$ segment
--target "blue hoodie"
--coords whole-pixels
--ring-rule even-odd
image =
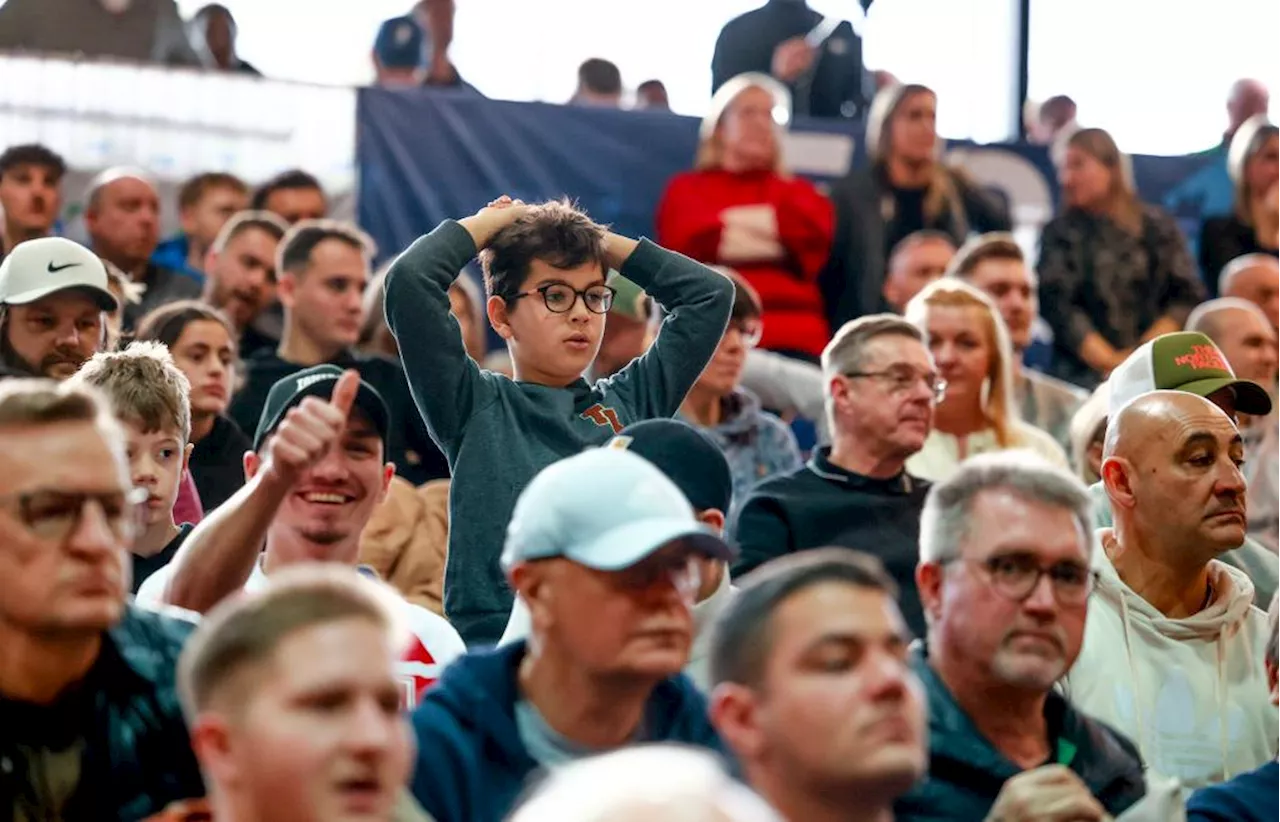
[[[523,640],[494,650],[468,653],[451,664],[415,710],[411,718],[417,736],[418,758],[411,786],[415,798],[437,822],[502,822],[540,769],[525,749],[516,726],[515,707],[520,698],[517,682],[519,666],[527,647]],[[660,682],[653,690],[646,712],[652,728],[645,742],[676,742],[705,748],[723,754],[725,750],[707,715],[706,700],[682,674]]]
[[[1277,805],[1277,794],[1280,783],[1280,767],[1275,759],[1254,770],[1241,774],[1226,782],[1199,789],[1189,798],[1186,810],[1188,822],[1275,822],[1280,816]]]

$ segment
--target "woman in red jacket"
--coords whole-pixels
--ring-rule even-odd
[[[695,170],[677,175],[669,184],[657,211],[658,243],[705,263],[726,265],[740,272],[761,295],[764,308],[762,347],[816,361],[830,336],[817,277],[828,257],[834,230],[834,207],[811,183],[788,173],[782,163],[779,124],[789,117],[790,98],[786,89],[766,74],[746,73],[727,81],[713,97],[711,111],[703,121]]]

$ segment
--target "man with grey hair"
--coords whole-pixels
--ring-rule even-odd
[[[1274,330],[1280,331],[1280,264],[1275,257],[1267,254],[1257,253],[1240,256],[1234,259],[1223,268],[1218,280],[1219,294],[1224,297],[1235,297],[1249,301],[1262,310]]]
[[[909,628],[918,635],[925,628],[913,576],[916,559],[919,516],[929,484],[906,473],[905,461],[923,447],[932,427],[933,409],[944,388],[918,328],[893,314],[877,314],[851,321],[840,329],[822,354],[827,416],[833,444],[818,448],[805,467],[759,484],[741,508],[734,529],[741,553],[733,573],[742,574],[774,557],[801,550],[831,545],[865,550],[877,556],[900,589],[900,607]]]
[[[132,281],[147,286],[140,303],[125,306],[124,327],[131,330],[139,318],[154,308],[179,299],[195,299],[201,296],[201,285],[194,278],[152,262],[151,258],[159,242],[160,203],[156,189],[147,173],[139,169],[119,167],[106,170],[93,179],[86,192],[84,219],[95,253],[120,268]]]
[[[1071,668],[1081,648],[1094,577],[1089,564],[1093,552],[1092,519],[1087,491],[1075,477],[1031,454],[1014,451],[973,457],[951,478],[931,489],[922,516],[917,581],[929,624],[927,641],[913,660],[927,691],[930,722],[930,775],[894,806],[897,820],[1059,819],[1100,820],[1122,813],[1145,795],[1142,763],[1131,741],[1086,715],[1053,689],[1056,681]]]
[[[1081,708],[1132,737],[1152,770],[1192,788],[1221,781],[1277,756],[1277,719],[1256,654],[1266,637],[1265,615],[1253,605],[1254,587],[1247,575],[1216,558],[1243,541],[1246,527],[1242,438],[1228,416],[1214,403],[1186,391],[1154,391],[1130,401],[1110,421],[1104,448],[1103,479],[1115,518],[1115,528],[1100,531],[1101,546],[1094,563],[1099,575],[1081,653],[1066,680],[1066,692]]]

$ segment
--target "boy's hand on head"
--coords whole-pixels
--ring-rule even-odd
[[[330,399],[326,401],[316,397],[307,397],[301,403],[289,410],[268,441],[264,461],[264,473],[289,485],[295,484],[306,471],[318,464],[341,439],[359,386],[359,373],[349,368],[339,379]]]
[[[484,249],[495,234],[518,219],[529,211],[531,207],[520,200],[513,200],[509,195],[502,195],[471,217],[464,218],[458,222],[470,232],[478,251]]]

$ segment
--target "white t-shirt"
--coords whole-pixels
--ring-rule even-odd
[[[400,618],[410,631],[411,639],[397,667],[397,674],[403,688],[402,706],[407,709],[415,707],[424,691],[434,683],[448,664],[466,652],[466,647],[460,636],[448,621],[437,614],[397,597],[400,608]],[[172,563],[158,570],[144,582],[134,598],[139,606],[150,609],[164,608],[163,596],[173,573]],[[262,590],[269,580],[258,562],[245,585],[244,590],[250,592]]]

